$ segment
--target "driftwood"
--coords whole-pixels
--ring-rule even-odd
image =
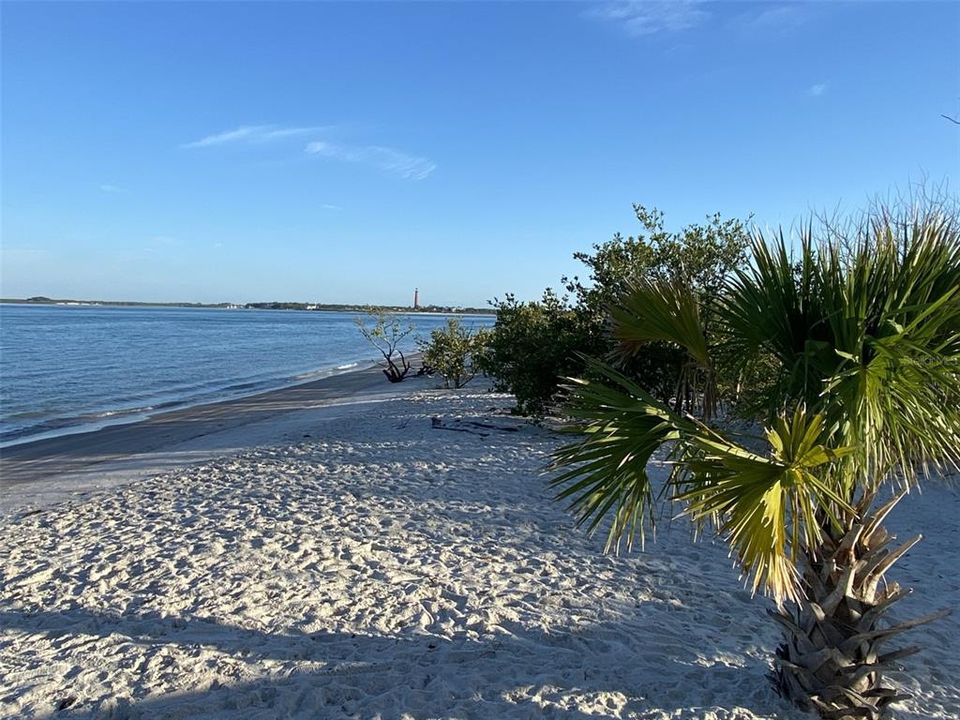
[[[471,421],[463,421],[463,423],[476,427],[490,429],[505,432],[518,432],[521,428],[518,426],[500,426],[486,423]]]
[[[502,432],[517,432],[521,428],[518,426],[501,426],[483,422],[464,420],[455,420],[456,425],[466,425],[472,427],[456,427],[443,424],[443,420],[439,417],[435,416],[431,419],[433,429],[437,429],[469,433],[478,435],[482,437],[488,437],[491,433],[473,429],[471,428],[477,428]]]

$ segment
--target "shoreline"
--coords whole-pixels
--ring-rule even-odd
[[[341,415],[357,412],[362,406],[424,388],[426,379],[411,375],[401,383],[391,384],[384,378],[379,365],[373,364],[313,380],[284,386],[248,395],[158,412],[144,418],[83,431],[30,440],[0,448],[0,517],[104,488],[114,487],[178,468],[263,445],[310,436],[313,426]]]
[[[139,408],[120,408],[93,413],[97,419],[73,425],[65,425],[27,435],[0,441],[0,458],[6,450],[23,445],[74,435],[82,435],[113,427],[146,421],[158,415],[188,410],[204,406],[229,402],[319,381],[375,367],[378,361],[369,357],[331,368],[322,368],[292,376],[280,377],[270,380],[256,382],[257,388],[228,392],[233,385],[211,391],[208,395],[180,400],[164,400],[155,406]]]

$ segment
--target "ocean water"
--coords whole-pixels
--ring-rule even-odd
[[[159,411],[251,394],[346,371],[378,359],[377,351],[362,338],[354,322],[358,313],[215,309],[17,305],[0,303],[0,446],[137,419]],[[420,314],[399,316],[417,328],[402,350],[414,350],[414,336],[426,338],[431,330],[446,324],[446,317]],[[489,326],[494,322],[491,316],[462,316],[461,321],[469,327]]]

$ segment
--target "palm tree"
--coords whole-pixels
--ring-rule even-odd
[[[731,277],[710,304],[711,333],[703,331],[703,307],[686,288],[655,281],[638,283],[622,307],[612,311],[613,331],[626,353],[654,341],[673,343],[686,350],[706,414],[680,415],[609,364],[591,359],[587,378],[566,384],[566,411],[576,419],[581,438],[556,452],[554,467],[563,471],[552,480],[590,532],[609,520],[607,550],[630,546],[653,520],[652,505],[663,499],[678,501],[694,522],[714,528],[729,544],[753,587],[773,596],[777,611],[770,611],[785,633],[770,675],[780,693],[827,718],[880,718],[889,704],[905,697],[883,683],[882,672],[919,648],[885,650],[886,640],[948,611],[893,625],[885,616],[895,602],[911,592],[884,578],[895,562],[920,539],[920,534],[895,546],[882,521],[919,480],[957,467],[960,456],[960,227],[955,215],[926,211],[903,223],[884,213],[865,222],[850,242],[818,241],[810,226],[801,232],[798,254],[792,258],[782,234],[768,242],[759,234],[752,245],[752,265]],[[764,431],[758,438],[732,431],[732,424],[710,420],[721,358],[737,358],[741,372],[763,366]],[[657,494],[645,469],[652,455],[664,446],[673,467],[663,491]]]

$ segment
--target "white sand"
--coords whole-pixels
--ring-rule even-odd
[[[763,678],[778,637],[761,601],[743,590],[720,543],[691,544],[687,526],[677,522],[644,554],[604,557],[599,539],[586,539],[552,497],[540,472],[557,436],[490,410],[508,406],[509,398],[469,391],[416,391],[411,397],[381,398],[358,413],[315,411],[310,438],[300,444],[267,446],[32,511],[9,514],[0,527],[0,717],[211,718],[805,718],[780,700]],[[928,536],[893,574],[918,590],[900,610],[905,617],[957,603],[960,501],[954,491],[933,488],[902,503],[890,524],[905,534],[919,528]],[[956,615],[915,632],[910,639],[926,647],[899,680],[918,697],[897,710],[899,719],[960,717],[960,626]],[[466,424],[470,420],[522,428],[516,432],[493,431]],[[434,416],[445,425],[487,435],[432,428]]]

